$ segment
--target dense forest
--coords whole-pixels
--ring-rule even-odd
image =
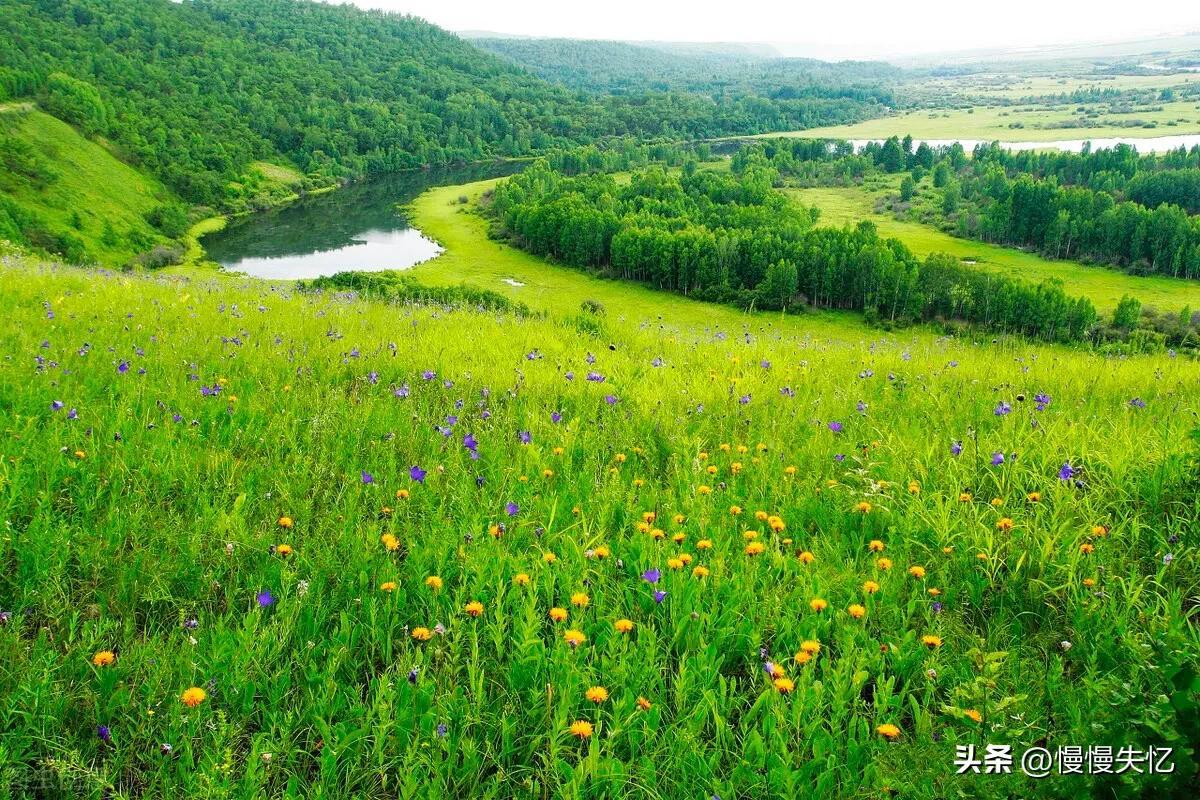
[[[734,96],[720,100],[687,91],[646,91],[624,96],[589,97],[547,82],[432,25],[411,17],[301,0],[6,0],[0,7],[0,101],[28,98],[90,135],[106,137],[132,162],[155,174],[191,203],[222,207],[239,201],[249,164],[261,159],[284,160],[315,179],[328,181],[431,164],[523,155],[620,134],[652,139],[683,139],[808,126],[860,118],[879,111],[879,97],[856,82],[791,97]]]
[[[626,185],[607,174],[563,175],[543,161],[498,185],[489,209],[499,232],[533,253],[702,299],[770,309],[798,308],[804,305],[865,311],[870,318],[893,324],[932,319],[963,320],[994,330],[1063,341],[1082,339],[1098,319],[1094,308],[1088,300],[1068,297],[1056,282],[1033,286],[967,268],[951,257],[934,255],[922,262],[897,240],[881,238],[869,222],[847,229],[815,228],[818,211],[801,206],[771,188],[779,176],[768,164],[749,164],[736,175],[700,169],[690,160],[678,172],[655,167],[635,172]]]
[[[767,58],[744,52],[681,52],[654,46],[621,42],[560,39],[484,38],[472,40],[475,45],[518,63],[546,79],[588,92],[621,94],[654,91],[680,91],[702,94],[718,99],[755,96],[783,102],[808,100],[828,100],[830,108],[847,99],[888,106],[896,104],[892,86],[903,74],[899,68],[882,62],[828,62],[799,58]]]
[[[966,237],[1034,249],[1046,256],[1106,264],[1140,274],[1157,274],[1193,279],[1200,276],[1200,203],[1200,146],[1156,155],[1140,155],[1129,146],[1074,153],[1011,152],[994,143],[977,146],[970,155],[959,144],[935,148],[894,137],[856,152],[848,142],[779,140],[748,146],[733,156],[735,172],[755,163],[766,163],[792,179],[811,184],[852,184],[873,173],[910,173],[900,182],[900,206]],[[917,184],[928,178],[937,202],[909,208]]]

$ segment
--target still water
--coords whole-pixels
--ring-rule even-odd
[[[458,184],[511,174],[523,166],[517,162],[422,170],[395,174],[352,185],[327,194],[306,199],[279,209],[234,220],[222,231],[204,237],[203,244],[210,258],[226,269],[264,279],[310,279],[343,271],[404,270],[440,254],[440,246],[409,225],[398,206],[409,202],[430,187]]]

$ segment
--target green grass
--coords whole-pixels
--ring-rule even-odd
[[[818,128],[784,134],[764,134],[763,137],[786,136],[821,138],[867,139],[911,135],[916,138],[1018,141],[1044,141],[1090,139],[1106,137],[1149,137],[1200,133],[1200,104],[1193,101],[1165,103],[1161,111],[1138,111],[1128,114],[1101,113],[1095,127],[1063,127],[1064,122],[1078,118],[1077,105],[1068,104],[1058,108],[1028,106],[1016,107],[977,107],[971,110],[921,111],[907,112],[851,124]],[[1155,123],[1155,127],[1123,127],[1117,123],[1132,119]],[[1009,125],[1022,122],[1023,128],[1015,129]]]
[[[746,325],[785,333],[825,335],[841,338],[861,336],[863,329],[854,314],[814,313],[800,317],[761,313],[747,314],[727,306],[699,302],[626,282],[602,279],[576,269],[553,264],[487,237],[487,222],[472,210],[481,195],[498,181],[493,180],[433,189],[422,194],[408,208],[413,225],[445,247],[444,254],[409,271],[420,282],[435,285],[454,285],[460,283],[495,291],[540,310],[577,311],[584,300],[598,300],[619,320],[654,321],[674,328],[708,326],[736,333]],[[458,203],[461,196],[468,196],[469,204]],[[525,285],[514,287],[505,280],[515,281]]]
[[[732,313],[585,279],[485,243],[446,201],[459,190],[427,194],[416,210],[472,252],[416,274],[495,287],[500,275],[529,279],[524,297],[554,312],[539,318],[371,303],[230,277],[125,276],[46,267],[8,255],[0,266],[0,611],[0,775],[16,796],[347,798],[442,797],[1047,797],[1182,793],[1194,765],[1198,633],[1187,615],[1198,586],[1194,470],[1184,462],[1200,403],[1194,362],[1163,357],[1103,358],[1080,351],[1005,341],[988,346],[916,332],[884,337],[857,326],[850,341],[813,340],[828,329],[824,319],[715,335]],[[953,776],[955,746],[985,744],[1174,746],[1174,776]],[[579,299],[600,293],[611,307],[597,335],[569,322]],[[763,652],[796,686],[782,694],[764,672]],[[180,702],[189,686],[208,692],[196,709]],[[807,640],[821,645],[807,665],[793,659]],[[570,734],[575,720],[595,726],[586,741]],[[569,628],[588,637],[574,650],[564,639]],[[92,665],[99,651],[117,651],[112,665]],[[584,696],[593,685],[609,691],[601,704]],[[899,727],[894,743],[875,732],[883,724]],[[1068,462],[1081,485],[1057,478]]]
[[[1147,306],[1162,310],[1178,310],[1185,306],[1200,308],[1200,283],[1159,276],[1133,276],[1105,267],[1086,265],[1072,261],[1045,259],[1033,253],[956,237],[921,223],[898,220],[890,213],[874,213],[875,201],[882,193],[877,190],[835,187],[786,190],[803,203],[821,208],[819,224],[839,226],[867,219],[877,226],[881,234],[899,239],[918,255],[940,252],[975,261],[977,268],[1032,281],[1053,278],[1061,280],[1068,294],[1089,297],[1100,311],[1113,310],[1124,295],[1136,296]]]
[[[19,181],[7,184],[6,195],[44,220],[52,231],[73,233],[83,240],[90,256],[99,263],[111,266],[123,265],[154,243],[167,241],[143,218],[146,212],[172,199],[171,193],[159,183],[124,163],[100,144],[84,137],[69,125],[26,104],[0,107],[0,132],[30,144],[50,165],[57,175],[45,188],[36,188]],[[103,236],[106,221],[111,224],[117,235],[113,244],[105,243]],[[130,238],[147,242],[147,247],[136,247],[130,243]],[[76,228],[73,222],[77,213],[81,227]]]

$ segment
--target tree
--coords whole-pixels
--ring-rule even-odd
[[[910,175],[906,175],[902,180],[900,184],[900,197],[903,202],[910,202],[914,195],[916,190],[916,183]]]
[[[1141,315],[1141,303],[1135,298],[1125,294],[1121,299],[1113,314],[1113,327],[1127,331],[1136,327]]]

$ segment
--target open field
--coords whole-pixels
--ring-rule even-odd
[[[789,136],[812,138],[877,139],[911,134],[914,138],[1019,141],[1044,141],[1084,139],[1121,136],[1139,138],[1200,132],[1200,103],[1178,101],[1162,104],[1162,111],[1134,111],[1128,114],[1101,113],[1089,127],[1068,127],[1063,124],[1079,118],[1078,106],[1068,104],[1054,109],[1030,106],[1008,107],[978,107],[969,110],[917,111],[902,113],[853,124],[819,128],[782,134],[764,134],[760,137]],[[1120,125],[1131,120],[1154,123],[1153,127]],[[1010,127],[1020,122],[1021,128]]]
[[[1078,262],[1046,259],[1034,253],[956,237],[921,223],[898,220],[890,213],[875,213],[874,208],[879,192],[855,188],[830,188],[786,189],[806,205],[815,205],[821,209],[819,224],[839,226],[869,219],[883,235],[900,239],[915,253],[923,256],[933,252],[946,253],[975,262],[977,268],[1034,281],[1050,278],[1061,279],[1068,294],[1087,296],[1101,312],[1111,311],[1125,294],[1137,297],[1147,306],[1162,310],[1177,310],[1187,306],[1200,309],[1200,283],[1157,276],[1133,276],[1105,267],[1085,265]]]
[[[922,93],[942,93],[947,96],[960,96],[989,98],[993,97],[1014,100],[1030,97],[1040,97],[1067,94],[1081,90],[1158,90],[1189,85],[1200,81],[1200,72],[1183,72],[1142,75],[1105,75],[1069,76],[989,74],[968,75],[951,79],[930,79],[919,83]]]
[[[478,246],[473,258],[417,274],[491,284],[511,268],[528,280],[549,318],[379,304],[228,277],[121,276],[5,260],[0,275],[0,495],[5,524],[0,541],[1,771],[9,785],[50,787],[61,796],[506,797],[1085,796],[1135,790],[1170,795],[1193,769],[1188,717],[1196,673],[1197,511],[1186,458],[1200,400],[1194,362],[1163,357],[1110,358],[1010,341],[981,346],[918,332],[884,337],[857,326],[853,342],[826,341],[825,321],[793,320],[794,330],[714,333],[708,308],[662,297],[677,331],[639,323],[653,297],[614,283],[602,297],[611,310],[591,333],[563,318],[603,285],[574,282],[510,258],[489,272],[472,259],[498,256]],[[955,746],[988,743],[1173,747],[1174,775],[954,776]],[[454,215],[443,192],[430,195],[425,220]]]

